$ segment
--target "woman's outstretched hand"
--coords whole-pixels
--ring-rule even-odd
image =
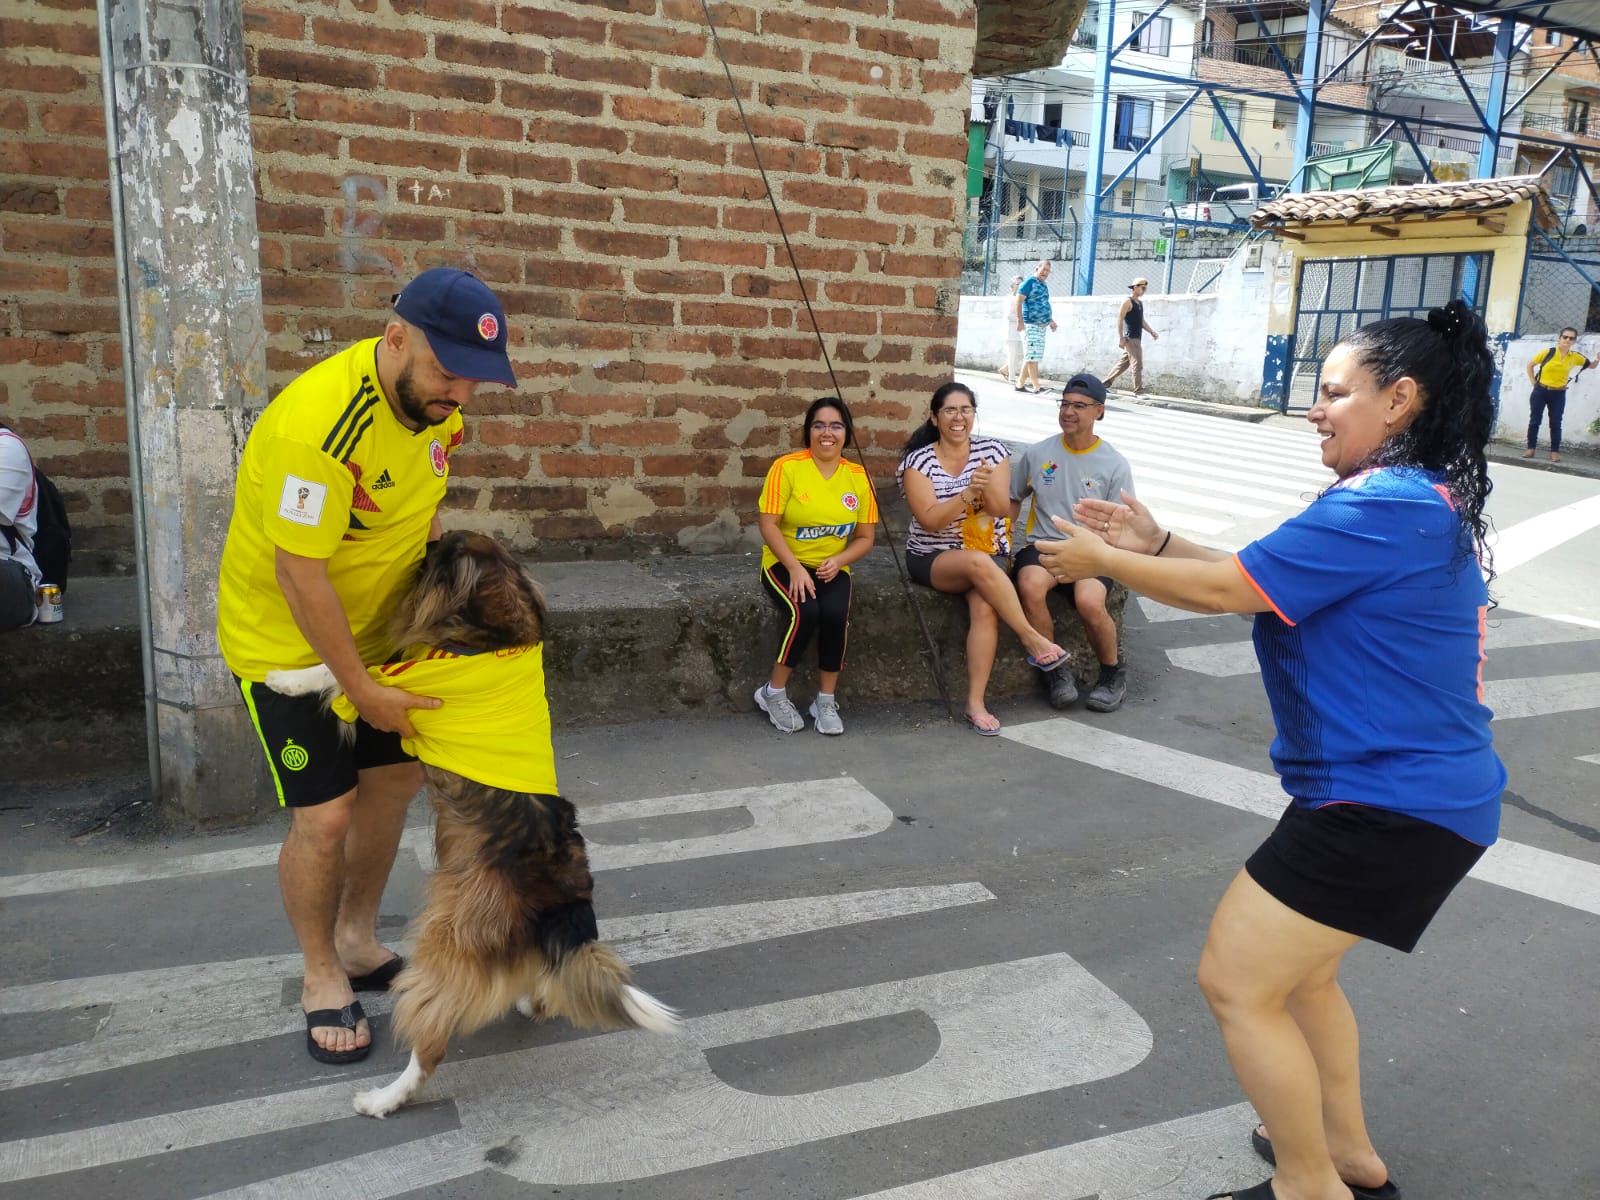
[[[1165,536],[1148,509],[1127,491],[1121,493],[1122,503],[1095,499],[1080,500],[1074,505],[1073,514],[1078,526],[1094,534],[1110,546],[1135,553],[1151,554],[1159,547]]]
[[[1106,554],[1107,544],[1089,531],[1057,517],[1052,520],[1064,536],[1061,540],[1041,540],[1036,543],[1040,564],[1060,582],[1072,582],[1106,573],[1099,565]]]

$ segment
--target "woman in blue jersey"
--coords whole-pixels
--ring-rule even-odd
[[[1065,541],[1040,544],[1042,563],[1064,580],[1109,575],[1155,600],[1193,611],[1256,613],[1254,640],[1276,727],[1271,757],[1292,800],[1276,828],[1229,886],[1214,915],[1199,967],[1199,982],[1220,1027],[1235,1074],[1264,1121],[1251,1140],[1278,1173],[1267,1182],[1232,1194],[1233,1200],[1367,1200],[1399,1196],[1366,1130],[1360,1096],[1357,1026],[1336,975],[1344,954],[1363,938],[1410,952],[1444,900],[1497,836],[1505,771],[1493,748],[1480,684],[1487,601],[1484,504],[1490,489],[1484,450],[1492,425],[1491,358],[1483,321],[1458,299],[1422,319],[1398,318],[1363,327],[1334,349],[1324,365],[1319,396],[1307,415],[1322,437],[1322,459],[1340,478],[1302,513],[1234,555],[1208,550],[1163,530],[1139,503],[1081,502]]]
[[[914,581],[940,591],[967,595],[970,626],[966,642],[967,695],[964,716],[971,729],[984,736],[998,736],[1001,722],[987,709],[985,695],[997,648],[998,622],[1003,621],[1021,640],[1031,665],[1048,672],[1067,657],[1061,647],[1034,629],[1027,618],[1009,574],[1008,516],[1010,509],[1009,451],[999,439],[973,436],[977,399],[966,385],[950,381],[934,391],[928,420],[913,433],[903,450],[897,478],[911,513],[906,550],[907,572]]]

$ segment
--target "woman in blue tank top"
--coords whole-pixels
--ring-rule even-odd
[[[1493,748],[1480,682],[1490,566],[1483,509],[1490,487],[1484,450],[1492,425],[1492,358],[1483,321],[1458,299],[1424,319],[1398,318],[1360,328],[1329,355],[1309,418],[1322,437],[1322,459],[1340,478],[1304,511],[1235,555],[1207,549],[1161,530],[1142,504],[1085,501],[1064,541],[1040,544],[1041,562],[1065,581],[1107,574],[1157,601],[1193,611],[1255,613],[1255,644],[1276,727],[1271,756],[1291,801],[1277,827],[1231,883],[1213,918],[1199,967],[1199,983],[1218,1021],[1236,1076],[1264,1122],[1251,1136],[1258,1153],[1279,1168],[1274,1180],[1220,1196],[1240,1200],[1393,1200],[1400,1195],[1366,1130],[1360,1093],[1357,1024],[1336,976],[1345,953],[1364,938],[1410,952],[1448,894],[1496,839],[1506,772]]]

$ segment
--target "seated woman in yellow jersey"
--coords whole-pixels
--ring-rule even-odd
[[[873,487],[863,467],[842,457],[844,449],[855,440],[849,408],[838,397],[823,397],[809,405],[802,426],[804,449],[778,458],[769,469],[759,502],[758,524],[764,541],[761,570],[763,586],[780,610],[786,625],[768,683],[756,689],[755,702],[781,733],[792,733],[804,728],[804,719],[785,689],[793,669],[814,636],[818,645],[819,692],[809,708],[818,734],[837,735],[844,731],[835,694],[845,653],[851,593],[850,565],[866,554],[873,544],[878,517]]]
[[[986,708],[985,694],[997,647],[998,621],[1003,621],[1020,639],[1030,665],[1048,672],[1066,661],[1065,651],[1029,623],[1009,574],[1008,514],[1010,509],[1009,451],[999,439],[973,436],[976,414],[976,395],[963,384],[950,381],[932,393],[929,418],[913,434],[903,450],[897,477],[911,511],[906,550],[907,570],[913,580],[941,591],[968,596],[969,628],[966,644],[967,686],[965,716],[972,729],[983,736],[998,736],[1001,722]]]

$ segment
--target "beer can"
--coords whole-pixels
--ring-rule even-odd
[[[62,621],[64,617],[64,609],[61,588],[57,585],[47,583],[38,588],[38,612],[37,619],[39,623],[53,623]]]

